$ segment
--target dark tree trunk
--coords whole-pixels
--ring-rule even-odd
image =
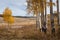
[[[52,34],[54,31],[53,32],[54,27],[54,17],[53,10],[53,6],[51,3],[50,7],[50,18],[51,24],[51,28]],[[52,4],[52,0],[50,0],[50,4],[51,2]]]
[[[57,8],[58,18],[57,16],[58,20],[58,25],[60,25],[59,16],[59,0],[57,0]]]

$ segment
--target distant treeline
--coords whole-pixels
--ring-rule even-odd
[[[31,16],[14,16],[12,17],[21,18],[35,18],[37,17]],[[0,17],[2,17],[4,16],[0,14]]]
[[[37,17],[31,16],[14,16],[12,17],[21,18],[35,18]]]

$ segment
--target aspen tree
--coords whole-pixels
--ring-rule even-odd
[[[12,17],[12,11],[8,8],[6,8],[3,13],[3,15],[4,21],[8,23],[8,28],[10,25],[9,24],[15,23],[14,22],[14,17]]]

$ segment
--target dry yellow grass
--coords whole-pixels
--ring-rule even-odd
[[[60,38],[60,30],[59,32],[60,28],[55,35],[55,36],[51,34],[48,33],[48,30],[46,34],[45,35],[42,31],[41,33],[40,30],[36,29],[36,25],[35,24],[33,25],[25,25],[25,26],[21,28],[9,29],[0,29],[0,39],[4,39],[13,40],[11,39],[21,40],[25,39],[26,40],[60,40],[59,36]]]
[[[50,24],[48,25],[48,29],[46,34],[45,35],[43,31],[42,33],[39,29],[36,29],[35,21],[37,20],[33,19],[35,20],[30,19],[20,18],[19,20],[19,18],[15,20],[18,20],[18,23],[17,21],[10,27],[17,27],[24,26],[20,28],[13,28],[7,29],[6,26],[8,25],[4,24],[6,25],[3,24],[3,25],[4,26],[0,25],[0,39],[3,40],[60,40],[60,28],[59,30],[57,25],[56,24],[56,29],[57,29],[54,37],[53,33],[52,35],[50,32],[51,28],[50,30]],[[26,24],[25,25],[25,23],[26,23]],[[15,26],[15,24],[16,24],[16,25]]]

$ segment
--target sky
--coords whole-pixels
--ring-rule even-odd
[[[0,0],[0,14],[2,14],[5,8],[8,7],[12,10],[12,15],[17,16],[31,16],[31,14],[29,15],[27,15],[26,8],[27,8],[26,4],[26,0],[6,0],[8,1],[4,0]],[[49,7],[47,7],[47,13],[51,12],[49,11]],[[56,11],[56,7],[55,6],[53,10]],[[56,0],[53,0],[54,3]],[[58,1],[60,2],[60,0]],[[59,3],[59,4],[60,4],[60,3]]]
[[[6,0],[8,1],[4,0],[0,0],[0,14],[2,14],[5,8],[8,7],[12,10],[12,15],[17,16],[26,16],[27,15],[26,8],[26,0]]]
[[[53,6],[53,13],[58,10],[57,9],[56,5],[57,7],[56,0],[53,0],[53,3],[55,3],[55,6]],[[47,14],[50,14],[50,7],[48,5],[47,10]],[[59,13],[60,11],[60,0],[59,1]],[[46,1],[49,2],[49,1],[50,0]]]

